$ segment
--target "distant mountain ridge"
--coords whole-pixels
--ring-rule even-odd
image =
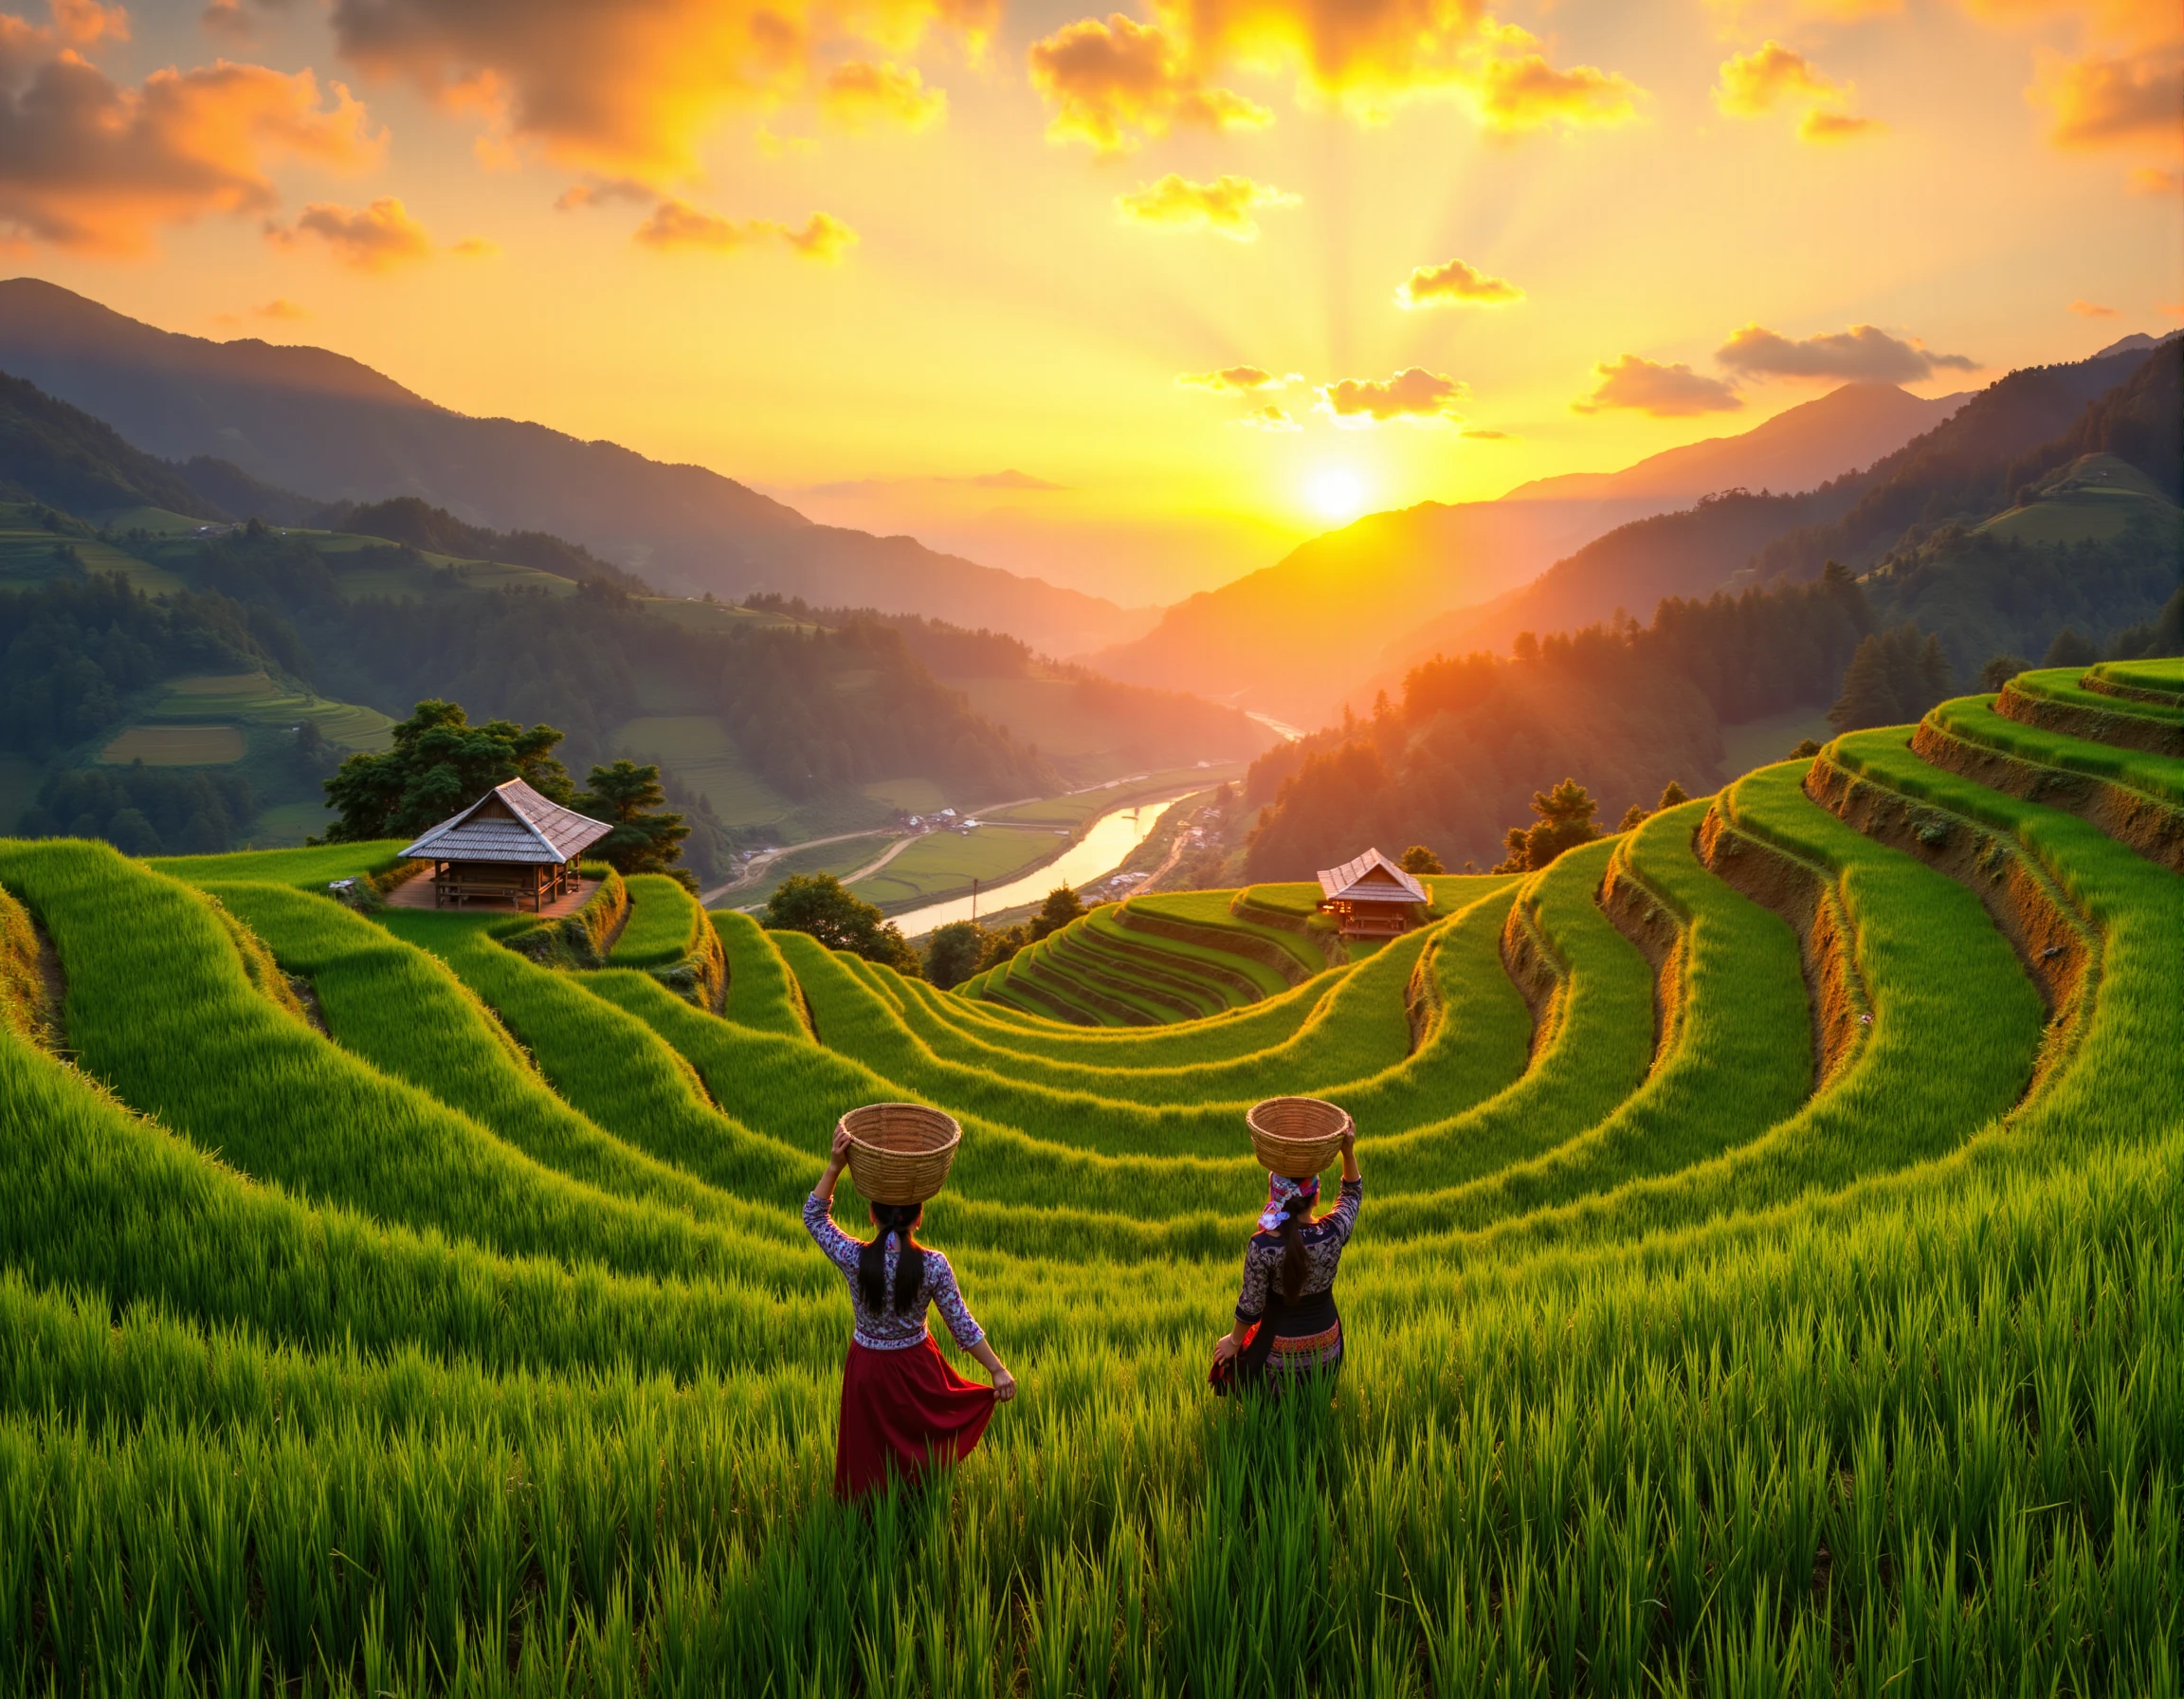
[[[1154,615],[925,548],[915,540],[816,525],[793,509],[701,466],[656,462],[608,441],[587,442],[532,422],[471,417],[439,406],[362,363],[326,350],[247,339],[226,343],[158,330],[39,279],[0,281],[0,367],[103,420],[139,448],[180,463],[204,455],[231,463],[251,479],[323,501],[369,502],[413,495],[469,522],[500,530],[541,529],[581,543],[673,592],[737,597],[769,588],[825,604],[868,606],[1006,630],[1052,653],[1076,654],[1138,634]]]
[[[1620,527],[1652,520],[1724,488],[1807,490],[1896,450],[1962,403],[1961,396],[1927,401],[1886,385],[1852,384],[1787,411],[1750,431],[1668,450],[1615,474],[1568,474],[1520,486],[1497,502],[1426,504],[1367,518],[1305,542],[1275,565],[1171,607],[1148,635],[1096,656],[1093,664],[1121,679],[1196,690],[1308,724],[1325,719],[1344,690],[1374,666],[1384,648],[1449,608],[1489,604]],[[1738,554],[1720,570],[1732,571],[1751,550],[1806,514],[1779,494],[1771,512],[1735,532]],[[1754,508],[1720,509],[1749,519]]]
[[[1615,473],[1573,473],[1533,481],[1507,492],[1504,502],[1579,498],[1601,499],[1660,497],[1685,501],[1735,487],[1791,494],[1810,490],[1898,448],[1946,419],[1969,399],[1963,392],[1927,400],[1887,383],[1847,383],[1814,400],[1788,410],[1744,433],[1685,445],[1658,453]]]

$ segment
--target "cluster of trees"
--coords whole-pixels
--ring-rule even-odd
[[[543,722],[526,728],[503,719],[472,725],[460,704],[436,699],[424,701],[393,729],[391,748],[381,754],[352,754],[324,784],[329,805],[338,813],[323,842],[352,842],[413,837],[509,780],[520,777],[540,795],[614,828],[586,852],[625,873],[667,872],[695,886],[695,876],[675,865],[688,831],[681,814],[659,809],[665,799],[657,768],[622,759],[591,769],[585,791],[578,793],[555,751],[563,734]]]
[[[249,611],[222,594],[191,594],[153,599],[133,588],[117,574],[55,577],[20,590],[0,590],[0,747],[11,747],[41,759],[110,732],[123,720],[126,698],[164,678],[187,671],[238,671],[273,664]]]
[[[229,849],[256,812],[250,786],[242,775],[223,769],[172,770],[147,767],[136,761],[122,767],[62,768],[49,771],[17,829],[27,836],[100,837],[130,855],[214,853]]]
[[[1021,745],[979,717],[963,695],[940,684],[912,653],[902,632],[887,622],[853,615],[837,629],[742,628],[733,632],[719,677],[719,710],[747,758],[770,781],[791,795],[807,796],[828,788],[919,772],[956,795],[989,797],[1037,793],[1060,782],[1033,745]]]
[[[1868,634],[1862,642],[1845,672],[1840,694],[1827,716],[1838,733],[1916,721],[1950,693],[1953,680],[1950,666],[1938,638],[1908,623]]]
[[[770,929],[793,930],[809,934],[830,949],[849,952],[888,966],[910,977],[922,977],[919,953],[878,907],[856,897],[831,873],[792,875],[777,887],[759,916],[760,924]]]

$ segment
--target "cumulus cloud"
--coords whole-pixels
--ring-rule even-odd
[[[1103,20],[1089,18],[1072,23],[1030,46],[1028,57],[1031,82],[1055,109],[1046,134],[1054,141],[1084,140],[1102,154],[1118,154],[1180,126],[1222,130],[1264,127],[1273,119],[1267,109],[1228,89],[1210,85],[1190,64],[1184,41],[1157,25],[1144,25],[1118,12]]]
[[[1530,33],[1489,18],[1483,0],[1161,0],[1153,25],[1116,15],[1080,20],[1048,36],[1032,49],[1032,80],[1057,110],[1050,134],[1058,139],[1082,138],[1109,153],[1186,123],[1223,129],[1270,121],[1266,110],[1222,84],[1236,70],[1294,77],[1300,98],[1374,122],[1407,100],[1434,97],[1465,100],[1486,128],[1509,135],[1549,124],[1611,124],[1633,117],[1641,91],[1624,77],[1593,66],[1556,67]]]
[[[1635,410],[1655,417],[1680,417],[1740,409],[1744,403],[1730,383],[1696,373],[1686,364],[1664,364],[1627,353],[1614,361],[1594,364],[1595,388],[1588,397],[1573,403],[1573,410],[1585,414],[1612,410]]]
[[[1846,330],[1793,341],[1754,322],[1734,333],[1715,356],[1726,368],[1744,375],[1834,378],[1900,384],[1926,379],[1940,370],[1976,372],[1980,363],[1965,356],[1933,354],[1915,341],[1902,340],[1870,324],[1854,325]]]
[[[1497,429],[1465,429],[1460,434],[1465,440],[1488,441],[1502,441],[1514,440],[1511,433]]]
[[[820,113],[834,127],[857,134],[890,127],[918,132],[940,122],[947,113],[946,92],[926,87],[917,68],[858,60],[838,66],[828,74],[819,93]]]
[[[2106,319],[2120,317],[2119,311],[2115,307],[2080,298],[2072,301],[2067,309],[2074,314],[2090,319]]]
[[[1285,380],[1261,368],[1245,364],[1208,372],[1180,374],[1175,381],[1180,385],[1238,393],[1248,393],[1266,389],[1282,387]]]
[[[1626,78],[1586,64],[1564,69],[1553,66],[1541,54],[1534,51],[1486,58],[1468,81],[1472,101],[1482,122],[1490,130],[1506,135],[1520,134],[1558,122],[1571,126],[1618,124],[1635,117],[1640,89]]]
[[[1456,418],[1455,404],[1470,393],[1466,383],[1414,366],[1383,380],[1343,379],[1319,389],[1320,406],[1339,425],[1356,428],[1399,419],[1421,423]]]
[[[118,83],[83,56],[93,45],[126,35],[126,20],[117,9],[60,0],[48,27],[0,13],[0,232],[87,252],[121,254],[145,250],[155,228],[215,213],[264,213],[279,201],[269,169],[286,160],[302,160],[343,171],[362,169],[378,158],[385,138],[372,130],[364,107],[338,82],[323,93],[314,76],[221,61],[208,67],[158,70],[135,88]]]
[[[1826,76],[1804,55],[1772,39],[1749,53],[1733,55],[1721,64],[1713,96],[1717,107],[1728,117],[1759,118],[1785,103],[1804,108],[1797,134],[1808,141],[1843,140],[1882,128],[1877,121],[1847,111],[1854,90]]]
[[[1440,265],[1416,267],[1395,291],[1395,303],[1406,309],[1462,304],[1502,304],[1524,300],[1524,291],[1507,280],[1485,274],[1459,258]]]
[[[278,246],[294,248],[312,237],[323,242],[342,265],[366,273],[381,273],[431,257],[436,248],[430,234],[396,196],[378,197],[363,209],[353,209],[335,203],[309,203],[291,226],[268,223],[265,234]]]
[[[1174,173],[1118,197],[1116,206],[1127,221],[1150,226],[1206,230],[1237,241],[1254,241],[1261,231],[1251,213],[1255,209],[1291,207],[1301,204],[1300,198],[1241,175],[1224,174],[1210,183],[1196,183]]]
[[[818,91],[833,54],[866,43],[901,55],[936,30],[975,46],[998,21],[1000,0],[867,0],[852,7],[813,0],[651,0],[641,6],[594,0],[334,0],[332,22],[339,52],[373,77],[406,82],[446,108],[477,114],[483,125],[482,149],[497,160],[535,155],[602,178],[629,178],[662,190],[697,175],[701,141],[735,110],[767,110]]]
[[[1283,409],[1274,404],[1265,404],[1252,410],[1236,422],[1246,427],[1274,432],[1292,432],[1301,430],[1301,426]]]
[[[2170,45],[2122,56],[2096,55],[2074,61],[2048,55],[2041,63],[2031,96],[2050,113],[2050,139],[2059,147],[2074,150],[2151,145],[2173,149],[2179,134],[2179,115],[2184,113],[2184,48]]]
[[[772,220],[735,221],[672,198],[663,198],[634,234],[634,241],[659,251],[692,249],[724,252],[780,243],[799,255],[825,263],[835,263],[858,239],[855,232],[839,219],[815,211],[802,228],[792,228]]]

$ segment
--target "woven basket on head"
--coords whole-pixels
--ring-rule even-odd
[[[961,1139],[961,1127],[953,1117],[930,1107],[903,1103],[883,1103],[855,1108],[841,1118],[839,1128],[850,1136],[848,1166],[858,1193],[870,1202],[901,1205],[924,1203],[941,1190]]]
[[[1287,1096],[1265,1100],[1252,1106],[1247,1117],[1254,1150],[1261,1164],[1275,1174],[1299,1179],[1319,1174],[1331,1163],[1352,1124],[1349,1114],[1334,1104],[1314,1098]]]

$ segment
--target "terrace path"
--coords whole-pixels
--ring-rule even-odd
[[[388,893],[388,905],[400,908],[433,910],[435,904],[429,868],[415,875]],[[542,906],[539,918],[555,919],[574,912],[597,890],[600,881],[581,878],[573,891]],[[532,912],[528,905],[520,908],[498,901],[472,899],[451,906],[450,912]]]

